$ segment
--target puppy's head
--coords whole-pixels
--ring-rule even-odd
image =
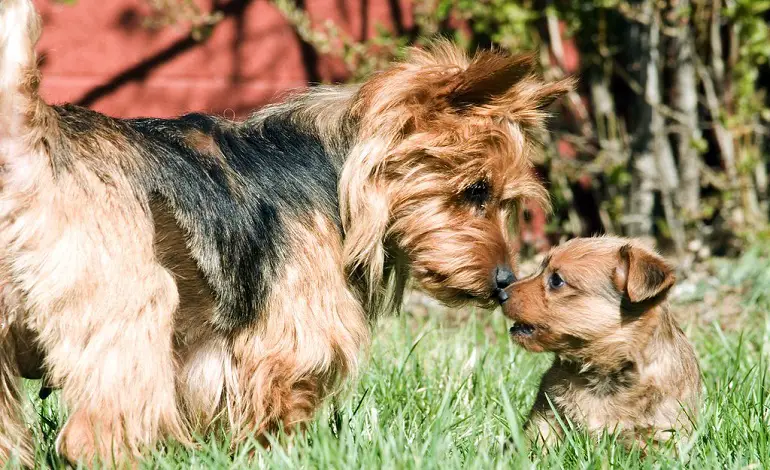
[[[612,354],[616,348],[632,344],[654,321],[651,313],[664,299],[675,281],[675,276],[670,266],[656,253],[629,239],[599,237],[574,239],[552,250],[545,259],[538,274],[514,284],[508,290],[510,298],[503,306],[504,313],[515,322],[511,330],[512,337],[520,345],[532,351],[550,351],[576,358],[588,359],[597,354]]]
[[[492,306],[500,299],[498,294],[514,280],[515,261],[511,248],[511,228],[525,199],[548,205],[547,193],[532,170],[537,136],[543,129],[547,106],[571,88],[572,80],[548,83],[536,74],[533,56],[511,56],[488,50],[469,58],[452,45],[442,43],[424,51],[414,51],[406,62],[397,64],[362,85],[352,111],[360,123],[359,139],[345,164],[340,182],[341,206],[346,234],[346,260],[350,271],[361,271],[374,293],[382,289],[379,281],[385,265],[400,256],[404,267],[426,292],[450,305],[471,301]]]

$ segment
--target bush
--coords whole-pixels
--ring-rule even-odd
[[[342,58],[354,80],[401,54],[403,45],[421,43],[435,35],[449,36],[468,49],[495,46],[514,52],[539,49],[543,72],[550,78],[575,73],[582,80],[578,91],[563,101],[540,169],[551,190],[556,209],[549,225],[539,230],[540,240],[599,233],[651,236],[683,258],[692,260],[694,251],[703,254],[734,251],[766,225],[768,212],[767,125],[770,115],[767,101],[770,1],[722,0],[565,0],[561,1],[459,0],[415,1],[413,27],[401,37],[384,30],[364,43],[352,40],[332,24],[315,25],[292,0],[275,0],[276,5],[296,28],[301,37],[320,52]]]

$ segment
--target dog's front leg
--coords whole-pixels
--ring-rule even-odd
[[[335,390],[341,379],[355,372],[360,350],[368,343],[369,331],[363,308],[349,287],[342,265],[342,246],[339,234],[331,222],[319,216],[309,221],[291,223],[288,233],[292,250],[283,276],[276,280],[264,318],[258,323],[239,332],[233,340],[233,367],[234,379],[228,389],[228,398],[237,440],[255,431],[261,435],[283,428],[289,431],[311,419],[323,399]]]

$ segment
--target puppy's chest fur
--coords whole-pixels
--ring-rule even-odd
[[[636,364],[629,362],[622,365],[620,369],[606,373],[601,373],[591,369],[583,370],[577,365],[562,362],[558,358],[543,378],[540,394],[546,394],[560,413],[574,422],[582,423],[590,430],[620,425],[624,427],[646,421],[650,410],[655,408],[661,397],[649,380],[643,378]]]
[[[670,355],[640,364],[628,361],[611,371],[602,371],[557,359],[542,380],[540,390],[531,414],[530,420],[554,420],[551,403],[561,417],[567,419],[590,432],[621,431],[642,434],[653,433],[658,440],[659,432],[687,428],[690,423],[687,413],[694,410],[699,384],[697,373],[697,363],[689,347],[679,350],[672,348]]]

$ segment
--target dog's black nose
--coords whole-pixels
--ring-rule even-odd
[[[500,266],[496,268],[495,278],[496,288],[503,289],[514,283],[516,281],[516,277],[510,268],[504,266]]]

